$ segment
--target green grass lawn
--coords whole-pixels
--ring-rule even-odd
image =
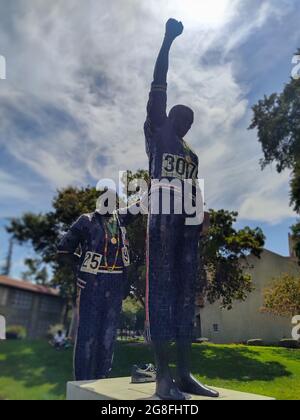
[[[291,350],[268,347],[250,347],[231,345],[194,345],[192,361],[194,374],[206,384],[241,391],[260,394],[281,399],[300,399],[300,350]],[[45,342],[41,341],[32,342],[22,341],[0,342],[0,399],[19,400],[50,400],[65,399],[66,382],[72,379],[72,350],[57,352]],[[151,351],[145,344],[118,343],[116,351],[114,368],[111,376],[129,376],[132,364],[139,362],[153,362]]]

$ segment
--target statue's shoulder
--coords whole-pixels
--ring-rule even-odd
[[[81,216],[82,221],[85,222],[92,222],[94,220],[95,216],[95,212],[91,213],[86,213]]]

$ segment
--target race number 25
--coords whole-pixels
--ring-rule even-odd
[[[92,274],[97,274],[100,268],[102,259],[102,255],[95,253],[91,252],[87,252],[85,256],[85,258],[80,271]]]

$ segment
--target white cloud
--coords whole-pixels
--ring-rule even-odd
[[[246,219],[254,221],[258,220],[271,223],[276,224],[285,219],[295,216],[291,208],[287,206],[289,199],[289,194],[287,190],[290,174],[286,172],[280,176],[273,170],[267,169],[263,174],[262,172],[260,182],[255,182],[252,186],[250,181],[250,188],[242,196],[240,200],[240,217]]]
[[[8,199],[13,199],[21,201],[22,200],[29,200],[31,194],[23,184],[22,186],[22,180],[15,178],[11,176],[7,173],[1,170],[0,171],[0,198],[2,202],[2,208],[4,205],[4,201]]]
[[[1,109],[0,120],[1,139],[6,139],[4,146],[16,159],[49,182],[49,191],[73,183],[81,184],[107,177],[117,178],[117,170],[147,168],[142,127],[145,116],[145,107],[155,59],[164,29],[164,21],[173,12],[185,18],[186,32],[174,46],[170,60],[169,105],[185,102],[195,109],[197,120],[188,138],[201,157],[201,174],[206,180],[206,192],[209,207],[230,207],[241,210],[242,217],[274,222],[290,214],[287,200],[281,202],[278,197],[286,197],[288,189],[287,179],[278,175],[268,176],[260,172],[258,162],[261,152],[254,134],[246,131],[250,115],[245,88],[236,81],[234,62],[227,55],[248,39],[254,31],[264,26],[271,16],[279,16],[281,11],[277,1],[265,1],[258,7],[250,7],[250,24],[241,11],[249,7],[249,1],[235,1],[213,0],[203,9],[195,7],[200,3],[189,0],[190,7],[182,6],[184,2],[175,2],[106,0],[83,2],[71,0],[46,2],[34,0],[19,7],[18,12],[7,5],[3,6],[2,20],[9,18],[11,24],[0,29],[0,39],[7,44],[8,80],[0,86]],[[221,52],[214,62],[204,64],[205,56],[221,45]],[[266,196],[269,203],[280,204],[275,212],[264,211]],[[252,200],[258,203],[254,212]]]

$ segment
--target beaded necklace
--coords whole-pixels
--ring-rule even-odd
[[[117,265],[120,249],[120,240],[119,227],[117,222],[114,217],[115,224],[114,222],[114,227],[110,222],[104,221],[105,239],[104,254],[104,258],[105,268],[109,271],[114,271]],[[117,249],[113,266],[109,269],[107,257],[108,253],[108,248],[109,238],[108,229],[112,237],[111,242],[113,245],[117,245]],[[117,235],[117,237],[114,236]]]

